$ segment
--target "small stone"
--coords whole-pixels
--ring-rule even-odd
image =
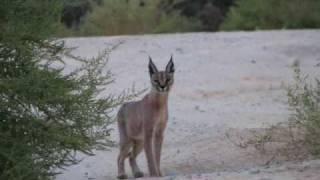
[[[182,48],[176,48],[175,50],[180,53],[183,53],[184,52]]]
[[[197,105],[196,107],[195,105],[195,110],[199,111],[200,112],[204,112],[206,111],[199,108],[201,107]]]
[[[287,167],[287,170],[295,170],[299,168],[300,167],[296,164],[291,164],[287,165],[286,169]]]
[[[306,165],[298,169],[299,172],[302,172],[310,168],[310,166],[308,165]]]
[[[252,170],[251,169],[250,174],[259,174],[260,172],[260,170],[258,169],[253,169],[255,170]]]

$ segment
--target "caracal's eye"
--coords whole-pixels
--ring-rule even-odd
[[[166,83],[170,82],[171,80],[169,77],[167,80],[166,78]]]
[[[154,82],[159,84],[161,82],[158,80],[154,80]]]

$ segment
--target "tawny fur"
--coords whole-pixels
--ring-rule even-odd
[[[143,175],[136,162],[136,158],[143,149],[145,150],[146,157],[150,176],[162,176],[160,169],[161,152],[165,128],[168,120],[168,98],[169,92],[173,84],[174,65],[171,57],[165,71],[158,71],[150,57],[149,62],[149,70],[152,89],[142,100],[133,102],[126,103],[119,109],[118,116],[118,125],[120,137],[120,152],[118,158],[118,178],[123,179],[127,178],[125,171],[125,160],[128,156],[134,177],[142,177]]]

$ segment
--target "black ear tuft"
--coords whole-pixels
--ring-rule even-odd
[[[170,73],[174,73],[175,70],[173,60],[172,54],[171,57],[166,67],[166,72]]]
[[[153,62],[150,56],[149,57],[149,70],[150,76],[155,73],[158,72],[157,68]]]

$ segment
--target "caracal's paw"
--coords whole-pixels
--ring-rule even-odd
[[[137,178],[139,178],[144,176],[143,172],[136,172],[135,174],[134,172],[134,177]]]
[[[154,173],[150,173],[150,175],[148,176],[153,177],[158,177],[158,174]]]
[[[125,174],[121,174],[120,176],[119,174],[117,178],[120,179],[128,179],[128,176]]]

